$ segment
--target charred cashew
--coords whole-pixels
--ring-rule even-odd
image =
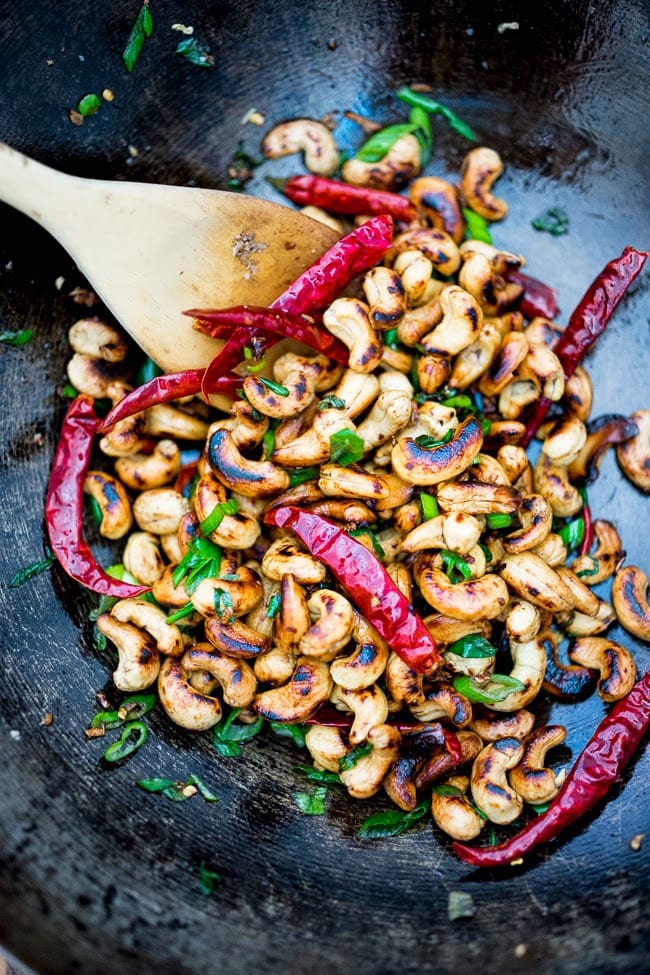
[[[130,692],[141,691],[151,686],[157,679],[160,667],[160,659],[154,639],[147,633],[128,623],[121,623],[108,613],[99,614],[96,622],[97,628],[115,644],[118,652],[118,666],[113,673],[113,682],[119,690]]]
[[[598,671],[600,675],[597,685],[597,692],[604,701],[609,703],[619,700],[627,695],[634,685],[636,678],[636,668],[632,656],[628,650],[619,644],[602,637],[592,637],[576,639],[569,650],[569,659],[574,663]]]
[[[335,591],[327,589],[319,589],[311,596],[307,603],[310,614],[316,620],[300,640],[298,648],[301,654],[328,662],[332,660],[349,642],[354,624],[354,613],[351,605],[345,597]]]
[[[501,345],[503,337],[502,330],[499,326],[500,319],[485,318],[474,341],[460,352],[454,362],[449,384],[456,389],[464,389],[480,378],[491,367]]]
[[[503,701],[494,702],[491,706],[494,711],[507,712],[517,711],[527,706],[538,695],[544,680],[546,665],[546,655],[543,640],[537,637],[524,642],[510,641],[510,650],[514,665],[510,674],[512,678],[519,680],[524,686],[523,690],[511,692]]]
[[[573,609],[575,605],[575,599],[572,592],[554,569],[533,552],[526,551],[515,554],[507,554],[504,558],[499,573],[511,589],[524,599],[543,609],[553,612],[560,612]]]
[[[299,657],[294,670],[288,683],[257,694],[253,702],[253,708],[256,713],[270,720],[288,723],[301,723],[311,717],[330,695],[332,684],[327,664],[317,660]]]
[[[145,416],[145,426],[146,432],[153,436],[169,437],[181,440],[205,441],[210,426],[202,419],[176,407],[171,404],[158,404],[147,409]]]
[[[630,419],[637,427],[639,432],[634,438],[616,446],[617,459],[622,471],[638,488],[646,493],[650,492],[650,410],[644,409],[631,414]]]
[[[408,195],[420,213],[434,228],[443,230],[450,235],[456,244],[460,244],[464,237],[465,225],[456,188],[445,180],[437,177],[426,176],[414,180],[409,187]]]
[[[362,286],[369,308],[369,318],[374,329],[387,330],[395,326],[406,310],[407,305],[405,291],[401,277],[396,271],[380,265],[368,271],[364,277]]]
[[[468,776],[460,775],[455,775],[448,778],[441,783],[448,788],[450,792],[438,793],[434,790],[431,797],[431,811],[433,820],[440,829],[448,835],[457,840],[466,842],[476,838],[483,827],[484,821],[465,794],[469,788],[470,780]]]
[[[296,667],[297,655],[278,647],[274,648],[256,658],[253,665],[255,676],[259,682],[275,687],[285,684],[291,677]]]
[[[515,738],[521,740],[525,739],[532,731],[535,721],[535,717],[533,713],[524,709],[510,713],[497,714],[485,709],[476,709],[470,727],[486,743],[505,738]]]
[[[468,554],[477,543],[483,530],[480,522],[474,516],[458,512],[448,512],[423,522],[411,531],[402,541],[402,550],[409,553],[432,548],[449,550],[462,555]]]
[[[607,601],[598,599],[598,609],[595,614],[589,615],[575,610],[569,614],[567,621],[561,623],[563,631],[567,636],[577,637],[598,635],[603,632],[616,621],[617,617],[613,608]]]
[[[379,724],[368,731],[367,740],[371,747],[370,753],[361,757],[352,767],[340,772],[339,776],[341,781],[347,789],[350,796],[359,799],[369,798],[378,792],[392,764],[398,756],[401,736],[399,731],[387,724]]]
[[[587,439],[587,431],[585,425],[577,416],[571,414],[566,418],[553,427],[551,433],[547,436],[542,445],[542,451],[550,459],[553,464],[564,466],[571,464],[578,456]]]
[[[509,596],[506,584],[498,575],[488,574],[480,578],[453,584],[441,569],[436,567],[430,555],[419,555],[416,561],[414,571],[416,580],[425,599],[436,610],[454,618],[464,620],[492,619],[500,615],[508,602]]]
[[[517,512],[522,504],[522,498],[518,491],[509,485],[499,484],[464,482],[458,481],[444,484],[438,489],[437,498],[440,508],[446,511],[463,513],[475,515],[484,515],[492,513],[506,513],[511,514]]]
[[[321,466],[318,484],[324,494],[336,497],[363,498],[372,500],[385,499],[389,496],[390,491],[388,485],[383,477],[362,470],[335,464]]]
[[[316,465],[324,463],[330,458],[331,450],[330,436],[343,430],[355,430],[354,424],[343,410],[333,409],[327,409],[316,414],[311,428],[302,435],[284,446],[276,448],[273,452],[272,458],[275,463],[291,468]],[[287,477],[287,484],[289,479],[285,472],[280,472]]]
[[[258,632],[239,619],[231,623],[225,623],[217,617],[212,617],[205,620],[205,636],[213,646],[229,657],[251,659],[269,650],[269,640],[267,636]]]
[[[483,442],[483,434],[481,425],[474,417],[470,416],[458,426],[451,440],[438,446],[428,448],[419,446],[414,438],[407,437],[400,439],[393,449],[391,455],[394,471],[405,481],[420,485],[433,485],[457,476],[469,467],[480,450]]]
[[[525,359],[529,351],[528,340],[523,332],[510,331],[504,338],[499,350],[492,362],[488,372],[483,375],[479,383],[479,389],[484,395],[491,396],[499,395],[509,384],[513,379],[516,371]]]
[[[388,441],[407,426],[411,420],[413,387],[407,378],[399,373],[383,373],[379,380],[379,395],[371,410],[357,428],[357,434],[363,439],[365,447],[370,450]]]
[[[128,374],[128,366],[122,362],[108,362],[104,359],[91,357],[85,354],[75,353],[67,364],[66,370],[69,381],[77,391],[95,398],[108,398],[110,386],[116,382],[125,382]]]
[[[520,814],[523,808],[523,800],[509,784],[506,773],[521,761],[525,747],[515,738],[505,738],[486,745],[474,761],[471,774],[471,791],[474,802],[490,821],[499,824],[507,824],[514,821]]]
[[[505,629],[510,639],[521,642],[526,642],[535,638],[541,627],[541,615],[539,609],[531,603],[524,600],[515,600],[510,604],[505,621]]]
[[[588,616],[595,616],[599,611],[600,604],[598,598],[584,582],[571,570],[563,566],[556,568],[557,573],[563,581],[572,592],[575,604],[575,609]]]
[[[331,772],[338,773],[339,769],[339,761],[348,753],[348,747],[341,728],[314,724],[305,731],[305,744],[317,768],[324,769]]]
[[[220,721],[222,709],[218,699],[202,693],[192,686],[178,658],[166,657],[162,664],[158,680],[158,691],[161,704],[171,720],[181,727],[195,731],[208,730]]]
[[[503,171],[503,164],[498,154],[493,150],[487,147],[477,147],[469,152],[464,159],[461,170],[461,180],[462,190],[469,207],[489,222],[503,219],[508,214],[508,207],[506,202],[495,197],[491,191],[494,184]]]
[[[483,316],[481,309],[474,297],[461,287],[452,285],[442,292],[439,299],[443,317],[438,325],[422,339],[422,346],[427,353],[455,355],[472,344],[482,324]]]
[[[102,471],[92,470],[87,473],[84,483],[84,492],[93,497],[101,510],[102,518],[99,528],[100,534],[109,539],[117,539],[123,537],[131,528],[133,521],[133,515],[129,498],[122,484],[114,477]]]
[[[407,250],[398,255],[393,265],[393,270],[399,274],[408,303],[412,307],[418,305],[424,297],[428,286],[432,278],[433,264],[424,254],[417,250]]]
[[[151,586],[162,574],[164,567],[164,561],[161,554],[158,539],[153,535],[147,532],[132,532],[127,540],[122,559],[125,568],[141,584]]]
[[[535,382],[525,379],[514,379],[500,393],[498,401],[498,408],[500,415],[509,420],[516,420],[521,416],[526,407],[537,401],[539,397],[539,389]]]
[[[531,494],[523,498],[518,514],[522,527],[518,530],[507,535],[503,540],[504,547],[507,552],[514,553],[529,550],[541,544],[550,532],[553,520],[553,513],[548,500],[541,495]]]
[[[616,574],[612,589],[612,599],[618,620],[626,630],[644,641],[650,641],[650,607],[647,596],[648,580],[647,575],[639,568],[635,566],[629,566],[619,570]]]
[[[385,670],[389,654],[386,644],[380,639],[358,643],[353,653],[346,657],[339,657],[331,662],[330,675],[337,685],[347,690],[359,690],[371,686],[381,677]]]
[[[142,490],[160,487],[168,484],[177,477],[181,469],[181,453],[175,442],[169,439],[162,439],[156,444],[152,453],[147,455],[137,453],[133,453],[128,456],[118,458],[115,463],[115,469],[118,476],[123,483],[135,490]]]
[[[262,379],[254,375],[250,375],[245,378],[243,385],[243,390],[253,408],[266,416],[278,419],[283,419],[291,417],[307,408],[313,399],[315,390],[315,380],[312,374],[308,371],[299,368],[287,374],[284,381],[283,386],[287,393],[280,395],[266,385]]]
[[[533,478],[536,492],[544,496],[549,501],[554,515],[558,517],[570,517],[578,513],[583,505],[582,498],[577,488],[570,483],[566,467],[553,463],[547,454],[542,450],[534,467]]]
[[[326,574],[325,566],[314,557],[300,548],[293,538],[283,537],[273,542],[266,551],[262,561],[262,570],[268,577],[277,581],[282,581],[284,575],[291,574],[298,583],[305,584],[315,584],[323,582]]]
[[[230,622],[232,617],[238,617],[251,611],[262,597],[263,589],[259,574],[247,566],[241,566],[233,573],[228,573],[228,578],[223,578],[226,573],[222,562],[222,576],[218,578],[207,578],[201,581],[190,597],[195,609],[205,617],[218,616],[226,621]]]
[[[397,236],[394,241],[393,250],[397,255],[405,251],[417,250],[424,254],[431,262],[433,266],[441,275],[448,276],[455,274],[461,264],[461,256],[456,244],[450,235],[444,231],[432,228],[420,228],[409,230]]]
[[[190,506],[185,497],[179,492],[172,488],[161,487],[147,490],[138,495],[133,504],[133,514],[140,529],[156,535],[169,535],[178,531],[183,516],[189,512]]]
[[[492,628],[490,621],[486,619],[462,620],[440,613],[424,617],[424,622],[438,644],[449,644],[470,634],[479,634],[489,640]]]
[[[354,745],[359,744],[367,739],[370,730],[378,725],[384,724],[388,716],[388,702],[386,696],[379,686],[375,685],[357,690],[350,690],[334,685],[330,693],[330,702],[339,709],[353,712],[354,718],[349,735],[350,744]]]
[[[112,617],[122,623],[130,623],[147,632],[153,639],[159,652],[169,656],[181,656],[185,649],[182,635],[178,627],[166,622],[166,613],[157,606],[147,600],[130,598],[118,601],[111,610]]]
[[[522,759],[509,773],[510,784],[526,803],[541,804],[549,802],[557,795],[566,777],[566,768],[557,773],[544,766],[547,752],[551,748],[562,744],[566,737],[566,729],[559,725],[549,725],[534,731],[525,743]]]
[[[402,747],[397,758],[391,767],[384,783],[385,790],[394,803],[400,808],[406,810],[414,809],[417,803],[417,793],[416,780],[420,771],[429,760],[436,761],[447,756],[444,733],[439,723],[416,726],[413,730],[402,732]],[[443,766],[442,774],[450,769]]]
[[[339,154],[334,137],[328,128],[320,122],[306,118],[299,118],[276,125],[265,137],[262,144],[262,152],[266,158],[275,159],[303,151],[305,165],[310,172],[326,176],[332,175],[339,166]]]
[[[447,720],[458,728],[464,728],[469,724],[472,718],[472,706],[468,699],[454,689],[452,685],[441,681],[434,681],[425,687],[423,700],[409,704],[409,710],[419,721],[428,722],[438,719]]]
[[[102,321],[98,317],[80,319],[73,324],[68,333],[69,342],[75,352],[97,359],[102,359],[108,362],[122,362],[128,354],[128,346],[122,333],[117,328]]]
[[[286,490],[290,482],[289,475],[275,464],[268,461],[251,461],[244,458],[235,444],[231,434],[226,430],[217,430],[212,435],[208,443],[208,459],[213,470],[221,483],[246,497],[259,498],[267,498]]]
[[[244,708],[250,705],[254,697],[257,686],[257,681],[251,667],[243,660],[233,660],[208,643],[197,643],[186,652],[181,662],[186,671],[198,670],[207,672],[216,678],[222,689],[224,702],[230,706]]]
[[[420,171],[421,163],[421,151],[419,142],[414,135],[407,133],[396,140],[385,155],[378,162],[368,163],[355,158],[347,159],[340,172],[344,181],[351,184],[390,190],[398,190]]]
[[[606,520],[599,519],[594,521],[594,532],[598,545],[592,554],[580,556],[574,560],[571,566],[572,571],[577,574],[583,573],[580,577],[590,586],[594,586],[610,577],[615,573],[625,556],[619,536],[614,526]]]
[[[337,298],[326,310],[323,315],[323,323],[329,332],[343,342],[349,350],[349,368],[356,372],[365,374],[373,371],[380,362],[382,354],[382,343],[377,333],[370,322],[368,305],[354,298]]]
[[[520,378],[532,380],[540,388],[542,395],[554,402],[561,399],[565,390],[565,383],[563,367],[560,361],[553,351],[546,345],[532,342],[527,330],[526,335],[529,345],[529,350],[519,369]]]

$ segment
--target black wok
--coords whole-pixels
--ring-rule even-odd
[[[556,973],[649,970],[650,840],[635,853],[628,843],[636,833],[650,834],[650,754],[643,752],[606,804],[549,849],[505,873],[478,873],[461,864],[429,826],[385,842],[363,844],[353,835],[363,817],[387,804],[380,799],[361,805],[332,794],[326,817],[303,817],[291,801],[299,755],[280,741],[261,738],[239,760],[217,761],[208,736],[191,737],[154,715],[150,740],[128,763],[107,773],[98,766],[104,744],[83,739],[98,689],[109,688],[110,661],[92,650],[88,598],[56,569],[14,590],[6,585],[16,570],[43,555],[43,492],[64,404],[55,391],[64,381],[67,327],[81,311],[65,296],[80,280],[70,260],[44,232],[8,208],[0,209],[0,311],[3,329],[34,328],[34,341],[20,349],[0,348],[2,383],[0,738],[0,940],[11,953],[41,973],[250,973],[471,971]],[[643,94],[647,81],[648,6],[641,0],[533,4],[370,0],[324,3],[151,0],[156,31],[131,76],[120,65],[121,48],[138,8],[137,0],[3,3],[0,45],[0,137],[43,161],[81,175],[223,187],[229,160],[240,138],[255,156],[261,130],[239,124],[250,107],[263,110],[269,123],[300,114],[340,113],[337,137],[342,148],[359,144],[362,134],[341,113],[348,108],[389,122],[404,117],[391,92],[401,83],[428,82],[507,162],[498,193],[509,200],[512,215],[496,232],[496,241],[528,255],[530,272],[558,286],[563,321],[593,275],[626,244],[646,245],[648,148]],[[620,310],[591,362],[596,384],[595,414],[647,407],[647,274]],[[647,567],[648,501],[620,478],[612,455],[590,494],[595,511],[619,524],[630,562]],[[137,790],[134,780],[155,774],[182,779],[193,771],[205,779],[221,799],[215,807],[197,799],[174,805]],[[574,756],[603,712],[602,702],[592,699],[574,710],[541,706],[567,727]],[[190,24],[216,57],[214,70],[199,69],[175,56],[174,22]],[[455,175],[467,145],[438,125],[432,170]],[[66,114],[83,94],[112,87],[116,101],[77,129]],[[532,232],[529,220],[552,204],[565,207],[571,219],[570,235],[556,238]],[[454,889],[472,893],[475,918],[449,923],[446,899]],[[198,891],[199,862],[221,869],[223,881],[211,897]],[[650,664],[649,652],[616,628],[612,634],[634,648],[640,672]],[[264,166],[263,173],[291,172],[298,163]],[[267,189],[258,170],[252,192]],[[39,723],[46,711],[55,716],[49,728]]]

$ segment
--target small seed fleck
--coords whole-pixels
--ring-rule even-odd
[[[640,850],[642,845],[645,834],[643,833],[638,833],[631,839],[629,844],[631,849],[636,852]]]

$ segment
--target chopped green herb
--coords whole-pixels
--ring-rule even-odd
[[[530,222],[532,226],[536,230],[550,233],[553,236],[559,236],[568,233],[569,227],[569,219],[567,214],[562,208],[550,208]]]
[[[214,67],[215,63],[215,59],[210,53],[210,46],[199,43],[195,37],[188,37],[179,42],[175,53],[182,56],[187,60],[194,65],[206,68]]]
[[[479,541],[479,545],[486,559],[486,562],[489,563],[491,562],[493,557],[491,552],[487,545]]]
[[[327,786],[317,786],[312,793],[302,792],[293,792],[292,797],[300,812],[307,815],[323,815],[325,812],[325,800],[327,796]]]
[[[289,396],[290,392],[288,388],[272,380],[262,377],[260,381],[261,381],[265,387],[277,395],[285,398]]]
[[[29,342],[33,336],[33,331],[28,329],[25,329],[17,331],[8,331],[0,332],[0,343],[13,346],[22,346]]]
[[[584,538],[585,528],[585,519],[581,516],[564,525],[559,529],[558,533],[569,550],[575,549],[580,545]]]
[[[136,585],[139,583],[135,578],[125,567],[121,562],[117,564],[114,564],[108,567],[106,571],[108,575],[117,580],[127,582]]]
[[[380,161],[389,151],[396,142],[403,136],[414,132],[419,127],[414,122],[396,124],[388,126],[374,133],[358,150],[354,157],[362,162],[373,163]]]
[[[184,782],[161,778],[155,778],[139,780],[135,783],[143,790],[154,793],[160,793],[172,801],[185,801],[198,792],[206,801],[213,802],[218,801],[218,797],[214,795],[196,775],[192,775]]]
[[[146,39],[151,37],[153,30],[153,23],[151,14],[149,10],[148,0],[144,0],[143,4],[132,27],[125,47],[122,56],[127,71],[132,71],[139,56]]]
[[[100,527],[103,520],[103,511],[96,498],[92,496],[88,496],[88,500],[93,519],[96,525]]]
[[[136,785],[145,791],[150,792],[157,793],[176,786],[178,783],[170,779],[160,778],[156,778],[144,779],[136,781]]]
[[[487,515],[486,520],[487,527],[491,529],[500,529],[510,527],[512,524],[512,516],[505,513],[493,513]]]
[[[268,460],[275,448],[276,434],[276,425],[268,429],[264,435],[262,440],[263,448],[263,455],[265,460]]]
[[[448,430],[442,439],[438,439],[430,435],[420,435],[415,438],[415,444],[422,449],[430,449],[438,447],[449,442],[452,438],[453,434],[453,430]]]
[[[308,481],[318,478],[320,474],[319,468],[315,467],[305,467],[301,468],[295,468],[291,470],[289,476],[290,476],[289,487],[292,488]]]
[[[205,578],[214,578],[218,577],[221,565],[222,551],[220,547],[209,539],[197,536],[192,541],[185,555],[172,572],[172,585],[177,588],[183,581],[186,592],[190,595],[194,592],[200,581]]]
[[[442,549],[440,554],[443,564],[443,570],[454,585],[462,580],[460,579],[469,580],[471,577],[471,568],[467,561],[457,554],[448,550]]]
[[[117,710],[97,713],[90,722],[89,728],[103,727],[109,730],[140,719],[155,707],[158,697],[154,694],[140,694],[130,696],[124,700]]]
[[[399,343],[398,338],[398,331],[397,327],[395,327],[386,331],[383,335],[383,340],[385,345],[389,347],[394,349],[398,347]]]
[[[339,768],[339,772],[344,772],[352,768],[363,758],[367,756],[372,752],[373,748],[371,743],[366,741],[361,743],[353,748],[343,756],[339,760],[338,764]]]
[[[420,496],[420,501],[424,520],[426,521],[439,516],[440,512],[437,500],[435,497],[424,492],[422,492]]]
[[[274,592],[269,601],[266,613],[267,617],[271,619],[275,618],[281,607],[281,592]]]
[[[135,384],[138,386],[142,385],[163,374],[163,372],[160,368],[151,358],[147,357],[142,363],[137,372]]]
[[[342,466],[347,466],[362,459],[365,451],[365,445],[363,440],[358,434],[351,430],[344,429],[335,433],[330,436],[330,459],[332,463],[337,463]]]
[[[451,129],[464,138],[471,142],[475,142],[477,137],[471,128],[465,123],[449,108],[437,101],[423,94],[406,87],[402,87],[396,93],[399,99],[409,105],[419,107],[429,114],[441,115],[449,125]]]
[[[455,786],[448,784],[439,784],[433,786],[432,791],[434,794],[442,796],[462,796],[463,794],[462,790]]]
[[[46,571],[56,560],[56,556],[48,549],[46,549],[46,554],[44,558],[34,562],[27,566],[17,571],[13,576],[9,583],[9,588],[16,588],[20,586],[30,579]]]
[[[530,804],[530,808],[538,815],[545,813],[548,809],[550,805],[550,801],[546,803],[538,804]]]
[[[329,393],[323,397],[318,405],[317,409],[319,412],[328,409],[336,409],[340,410],[345,409],[346,405],[344,400],[332,393]]]
[[[242,753],[239,743],[254,738],[262,729],[264,722],[263,718],[259,718],[252,724],[234,724],[235,720],[241,712],[242,708],[232,708],[228,716],[224,718],[215,726],[213,740],[217,753],[223,757],[240,757]]]
[[[305,748],[305,731],[303,726],[295,724],[285,724],[280,722],[270,721],[269,724],[270,729],[279,737],[291,739],[296,747],[301,748]]]
[[[451,407],[468,411],[472,413],[476,413],[477,409],[471,397],[465,394],[456,394],[442,400],[442,405],[446,407]]]
[[[80,114],[85,118],[90,116],[96,114],[101,106],[101,99],[95,93],[91,93],[84,96],[78,103],[77,109]]]
[[[227,616],[227,622],[234,622],[233,601],[230,593],[219,587],[214,590],[214,604],[216,615],[222,620]]]
[[[377,557],[380,561],[385,559],[386,554],[385,551],[379,542],[373,530],[368,527],[362,527],[349,531],[348,534],[353,537],[367,536],[371,542],[374,551]]]
[[[166,624],[173,624],[182,619],[184,619],[190,616],[194,613],[194,607],[191,601],[166,617]]]
[[[525,685],[520,681],[507,675],[491,674],[489,680],[484,682],[467,675],[459,675],[453,678],[453,686],[461,694],[473,702],[487,705],[505,700],[512,692],[525,690]]]
[[[307,779],[325,784],[338,785],[342,785],[340,780],[338,774],[331,772],[315,768],[311,766],[298,765],[294,768],[305,775]]]
[[[128,721],[119,739],[115,742],[108,746],[103,755],[104,760],[110,763],[114,763],[130,757],[135,751],[141,747],[148,737],[148,730],[146,725],[140,720]]]
[[[491,427],[491,421],[486,418],[482,418],[481,423],[482,433],[485,435],[489,434]]]
[[[597,574],[599,570],[599,559],[591,559],[594,563],[594,567],[591,569],[585,569],[576,573],[577,577],[588,577],[593,576]]]
[[[489,658],[494,657],[496,653],[496,648],[480,634],[470,634],[454,642],[447,647],[447,651],[466,659]]]
[[[214,532],[221,524],[226,515],[235,515],[239,510],[237,501],[234,497],[224,502],[219,503],[214,507],[210,513],[200,524],[200,531],[207,536]]]
[[[212,894],[216,885],[221,881],[221,873],[209,868],[203,860],[199,868],[199,887],[202,893],[206,895]]]
[[[472,896],[469,892],[451,890],[448,895],[448,917],[451,922],[463,918],[469,918],[474,916],[476,912]]]
[[[61,390],[61,396],[67,399],[74,399],[78,394],[79,396],[77,389],[69,383],[66,383]]]
[[[405,811],[397,809],[392,809],[374,814],[367,818],[358,829],[356,834],[359,839],[381,839],[400,835],[412,828],[417,822],[427,815],[429,808],[429,801],[421,801],[412,811]]]
[[[413,106],[409,114],[409,122],[416,126],[413,133],[417,139],[420,146],[421,154],[421,166],[424,167],[430,161],[433,145],[433,140],[431,123],[429,114],[420,106]]]
[[[468,208],[463,208],[462,213],[466,222],[465,239],[482,241],[488,244],[493,243],[490,231],[486,220],[478,214]]]

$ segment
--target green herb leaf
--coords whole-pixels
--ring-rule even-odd
[[[78,395],[78,391],[71,383],[66,383],[64,387],[60,391],[62,397],[69,399],[74,399]]]
[[[417,822],[427,815],[429,808],[429,801],[422,801],[412,810],[407,812],[399,809],[392,809],[374,814],[367,818],[358,829],[356,834],[359,839],[380,839],[398,836],[412,828]]]
[[[271,619],[275,618],[281,607],[281,592],[274,592],[269,601],[266,613],[267,617]]]
[[[585,519],[581,516],[564,525],[559,529],[558,533],[569,550],[578,548],[584,538],[585,528]]]
[[[465,394],[457,394],[448,397],[442,401],[442,405],[446,407],[452,407],[458,409],[465,410],[472,413],[476,413],[477,409],[471,397]]]
[[[449,442],[453,436],[453,431],[449,430],[442,439],[438,439],[430,435],[420,435],[415,438],[415,444],[422,449],[430,449],[438,447]]]
[[[33,336],[33,330],[24,329],[17,331],[8,331],[0,332],[0,343],[13,346],[22,346],[29,342]]]
[[[466,222],[465,239],[482,241],[488,244],[493,243],[490,231],[486,220],[478,214],[468,208],[463,208],[462,213]]]
[[[389,151],[398,139],[407,134],[412,133],[418,128],[417,124],[409,123],[390,125],[376,132],[363,144],[354,157],[362,162],[373,163],[380,161]]]
[[[212,894],[216,885],[221,881],[221,874],[218,872],[208,867],[204,861],[202,861],[199,868],[199,887],[202,893],[206,895]]]
[[[513,520],[511,515],[504,513],[493,513],[487,515],[486,520],[487,527],[491,529],[500,529],[510,527]]]
[[[451,922],[463,918],[469,918],[474,916],[476,912],[472,896],[469,892],[451,890],[448,895],[448,917]]]
[[[222,552],[221,548],[209,539],[197,536],[192,541],[185,555],[181,561],[174,569],[172,573],[172,584],[177,587],[188,577],[185,583],[185,588],[190,596],[198,581],[191,590],[189,581],[190,575],[198,570],[214,570],[211,576],[204,575],[200,578],[218,577],[221,562]]]
[[[320,786],[315,788],[312,793],[302,792],[293,792],[292,797],[300,812],[307,815],[321,815],[325,813],[325,801],[328,791],[326,786]]]
[[[195,37],[189,37],[182,40],[178,45],[175,53],[182,56],[191,63],[197,66],[207,68],[214,67],[215,63],[214,57],[210,53],[210,47],[204,44],[199,43]]]
[[[448,784],[439,784],[433,786],[432,791],[434,794],[442,796],[462,796],[463,794],[462,790],[455,786]]]
[[[440,512],[436,498],[424,492],[422,492],[420,496],[420,501],[424,520],[426,521],[439,516]]]
[[[137,694],[126,698],[117,710],[100,712],[94,715],[90,723],[89,728],[103,727],[109,730],[140,719],[154,708],[157,702],[157,696],[153,694]]]
[[[237,501],[234,497],[224,502],[219,503],[214,507],[210,513],[200,524],[200,531],[207,537],[218,528],[226,515],[235,515],[239,510]]]
[[[185,605],[166,617],[166,624],[173,624],[180,620],[191,616],[194,612],[194,607],[191,601]]]
[[[108,746],[103,755],[104,760],[110,763],[114,763],[130,757],[135,751],[141,747],[148,737],[148,730],[143,721],[135,720],[128,723],[124,729],[118,741]]]
[[[13,576],[9,583],[9,588],[16,588],[20,586],[30,579],[46,571],[56,560],[56,556],[47,548],[45,557],[17,571]]]
[[[163,374],[163,372],[160,368],[151,358],[147,357],[140,366],[136,375],[135,385],[138,386],[142,385]]]
[[[594,567],[591,569],[585,569],[576,573],[579,578],[593,576],[598,573],[599,569],[599,559],[593,559],[594,563]]]
[[[443,570],[454,585],[462,579],[467,580],[471,579],[471,568],[467,561],[457,554],[453,552],[442,549],[440,554],[443,564]]]
[[[136,781],[136,785],[145,791],[153,793],[163,792],[165,790],[175,787],[176,783],[174,780],[154,777],[155,778],[144,779]]]
[[[554,236],[559,236],[568,233],[569,227],[569,218],[566,212],[560,208],[550,208],[540,215],[531,221],[532,227],[539,231],[547,232]]]
[[[372,752],[373,748],[371,743],[366,741],[361,743],[353,748],[338,760],[339,772],[344,772],[354,767],[360,760],[368,755]]]
[[[94,93],[90,93],[81,98],[77,107],[78,112],[85,118],[97,113],[102,104],[100,98]]]
[[[290,476],[289,487],[292,488],[308,481],[316,479],[320,474],[319,468],[315,467],[305,467],[301,468],[295,468],[290,471],[289,476]]]
[[[264,386],[277,395],[285,398],[289,396],[290,392],[288,388],[272,380],[262,377],[260,380]]]
[[[299,765],[294,768],[303,774],[311,781],[340,786],[342,785],[338,775],[335,773],[323,770],[317,769],[311,766]]]
[[[242,753],[239,742],[249,740],[256,736],[262,729],[264,721],[261,717],[252,725],[234,724],[235,720],[240,713],[242,709],[233,707],[228,716],[224,718],[215,726],[213,740],[217,753],[223,757],[240,757]]]
[[[399,346],[398,335],[398,331],[397,327],[395,327],[386,331],[383,335],[383,340],[385,345],[391,348],[395,349]]]
[[[447,647],[447,651],[466,659],[490,658],[495,656],[496,652],[496,648],[479,633],[468,635],[454,642]]]
[[[127,71],[132,71],[143,47],[145,39],[151,37],[153,30],[153,23],[147,0],[145,2],[141,8],[134,23],[126,43],[122,56]]]
[[[275,448],[276,434],[276,428],[274,427],[268,429],[264,435],[262,440],[263,448],[263,456],[265,460],[268,460]]]
[[[329,393],[323,397],[318,405],[317,409],[319,412],[328,409],[336,409],[340,410],[345,409],[346,405],[344,400],[332,393]]]
[[[417,139],[420,146],[421,154],[421,166],[425,167],[430,160],[433,146],[433,140],[431,123],[429,114],[419,106],[414,106],[409,113],[409,122],[416,126],[413,133]]]
[[[453,685],[456,690],[473,702],[487,705],[505,700],[512,692],[525,690],[525,685],[520,681],[507,675],[491,674],[489,680],[484,682],[467,675],[459,675],[453,678]]]
[[[216,615],[222,620],[227,616],[227,622],[234,622],[233,602],[230,593],[219,587],[214,590],[214,604]]]
[[[282,738],[290,738],[296,747],[301,748],[305,748],[305,731],[303,726],[295,724],[287,724],[279,722],[270,721],[269,726],[273,733]]]
[[[550,802],[539,804],[530,804],[530,809],[534,811],[538,816],[546,812],[550,806]]]
[[[330,462],[337,463],[342,466],[347,466],[362,459],[365,451],[365,447],[363,439],[352,430],[344,429],[335,433],[330,436]]]
[[[396,94],[400,100],[411,106],[418,106],[428,113],[442,116],[449,125],[451,129],[469,141],[475,142],[477,137],[471,128],[465,123],[450,109],[441,103],[421,93],[412,91],[409,87],[401,87]]]
[[[93,520],[98,527],[101,526],[103,519],[103,511],[96,498],[92,496],[87,496],[89,505],[92,515]]]

